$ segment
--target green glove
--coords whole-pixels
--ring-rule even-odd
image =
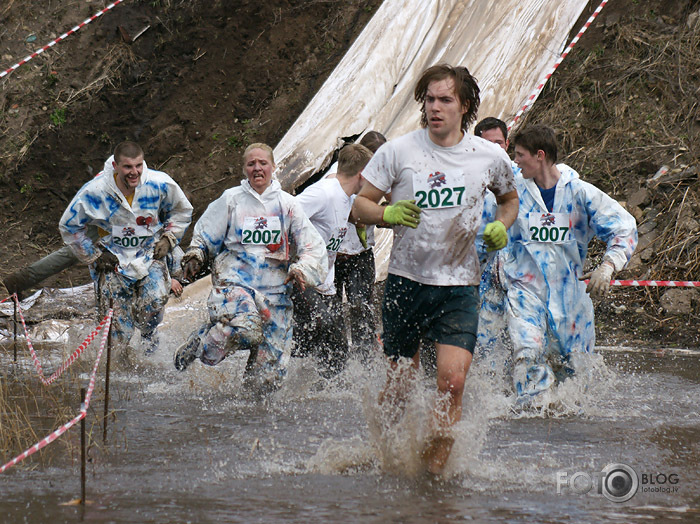
[[[363,226],[355,225],[356,229],[357,235],[363,247],[363,248],[367,249],[368,245],[367,244],[367,233],[366,228],[367,227]]]
[[[505,225],[500,220],[496,220],[486,225],[483,236],[483,238],[487,246],[487,251],[492,251],[504,248],[507,244],[508,238]]]
[[[387,206],[384,211],[383,216],[383,221],[390,224],[407,226],[415,229],[420,222],[420,217],[421,209],[415,204],[415,200],[400,200],[395,204]]]

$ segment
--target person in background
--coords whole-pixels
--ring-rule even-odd
[[[361,226],[359,232],[364,235],[364,240],[358,236],[358,230],[353,222],[347,222],[347,233],[338,251],[335,266],[335,283],[338,297],[341,302],[344,291],[349,307],[349,314],[345,321],[349,326],[354,351],[365,360],[377,346],[377,336],[375,316],[373,309],[373,293],[375,278],[375,262],[373,249],[375,225],[366,226],[363,234]],[[374,153],[386,142],[386,138],[380,133],[376,131],[368,131],[361,139],[359,143]]]
[[[487,356],[493,356],[493,350],[506,345],[507,341],[506,322],[505,317],[506,299],[505,278],[503,274],[503,267],[508,247],[498,250],[489,250],[483,238],[485,227],[494,220],[497,208],[496,199],[492,192],[487,190],[484,201],[481,225],[476,238],[476,244],[482,268],[479,292],[481,302],[477,340],[477,355],[483,358]],[[474,134],[500,147],[507,152],[509,145],[507,126],[504,121],[494,117],[486,117],[477,123],[474,129]],[[511,166],[516,181],[520,176],[520,170],[515,163],[511,161]],[[495,368],[495,362],[491,360],[490,365]]]
[[[337,296],[335,284],[335,267],[336,255],[346,237],[353,196],[359,192],[364,181],[362,171],[373,154],[369,149],[359,144],[350,144],[341,149],[338,159],[338,169],[336,175],[322,179],[308,187],[295,198],[325,242],[328,253],[329,272],[325,282],[320,286],[296,292],[293,297],[295,305],[295,340],[297,357],[313,354],[319,358],[322,376],[331,377],[342,370],[348,357],[348,346],[341,298]],[[363,319],[351,318],[351,322],[362,322]]]

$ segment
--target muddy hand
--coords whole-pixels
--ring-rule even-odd
[[[194,281],[195,276],[200,272],[202,265],[200,261],[195,258],[192,258],[187,261],[183,263],[183,277],[190,282]]]
[[[306,287],[306,282],[303,273],[298,269],[291,269],[288,274],[286,280],[285,278],[284,284],[288,284],[290,282],[294,281],[301,291],[305,291]]]

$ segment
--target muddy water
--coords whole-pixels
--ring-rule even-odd
[[[257,399],[239,387],[246,355],[238,355],[212,370],[196,363],[184,373],[175,372],[171,363],[173,341],[166,338],[158,354],[148,360],[134,350],[128,359],[115,358],[109,445],[103,449],[99,424],[95,424],[88,468],[88,506],[84,509],[59,505],[80,496],[79,467],[75,459],[57,451],[48,465],[35,455],[0,477],[0,522],[414,522],[504,521],[571,522],[664,520],[697,522],[700,517],[700,353],[675,351],[655,352],[603,347],[601,360],[586,377],[565,383],[538,409],[515,411],[506,383],[479,362],[472,368],[465,397],[465,417],[458,427],[455,448],[444,479],[432,479],[421,473],[418,457],[432,401],[433,382],[426,377],[417,383],[405,416],[389,429],[383,429],[387,417],[375,405],[385,374],[381,358],[364,366],[352,360],[346,372],[330,382],[319,377],[311,360],[293,360],[284,388],[266,400]],[[629,464],[646,482],[628,502],[612,502],[593,489],[585,494],[586,481],[611,463]],[[102,399],[96,396],[89,416],[93,424],[102,413]],[[560,482],[578,474],[577,493]],[[64,437],[77,444],[77,428]],[[54,443],[55,450],[65,450],[64,444]]]

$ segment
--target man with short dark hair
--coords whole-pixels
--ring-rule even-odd
[[[517,180],[520,205],[518,216],[510,232],[510,244],[504,268],[507,288],[507,316],[508,328],[513,347],[513,385],[521,403],[529,403],[533,397],[548,389],[560,378],[585,369],[585,355],[593,351],[595,338],[593,306],[589,295],[601,299],[608,290],[613,272],[621,270],[632,256],[637,243],[636,221],[618,202],[594,186],[581,180],[576,172],[565,164],[556,164],[558,151],[554,131],[549,127],[538,125],[525,128],[514,135],[515,161],[522,171],[522,178]],[[581,281],[589,243],[595,235],[607,245],[602,262],[593,273],[588,286]]]
[[[82,262],[90,265],[92,277],[98,283],[103,302],[114,299],[114,333],[119,342],[128,343],[136,327],[140,329],[147,356],[158,347],[157,327],[160,322],[170,289],[170,278],[164,258],[181,239],[191,221],[192,207],[177,183],[165,173],[149,169],[146,165],[142,148],[134,142],[126,141],[116,147],[113,156],[106,161],[102,175],[91,180],[80,189],[63,214],[59,226],[64,241]],[[96,226],[107,234],[97,242],[87,234],[88,226]]]
[[[394,224],[394,238],[383,305],[384,352],[393,362],[380,402],[392,401],[400,405],[406,393],[405,376],[396,362],[407,358],[415,370],[419,367],[419,344],[422,337],[435,341],[437,356],[437,383],[444,409],[436,408],[432,434],[422,454],[429,472],[441,473],[455,441],[450,429],[461,417],[464,386],[476,339],[479,301],[478,292],[480,269],[474,241],[481,220],[484,189],[489,188],[495,193],[499,205],[495,220],[487,226],[484,236],[490,247],[497,250],[506,244],[506,230],[516,217],[518,201],[509,159],[501,148],[466,133],[466,129],[476,116],[480,100],[478,84],[466,68],[437,65],[427,69],[417,83],[413,97],[421,104],[422,128],[389,142],[380,148],[364,171],[367,182],[356,199],[353,213],[360,222],[370,224],[385,223]],[[387,193],[391,193],[391,205],[383,207],[378,203]]]
[[[506,151],[508,150],[509,142],[508,137],[508,130],[507,126],[503,120],[493,117],[486,117],[477,123],[474,129],[474,134],[497,145]]]
[[[328,276],[322,285],[302,291],[294,290],[294,338],[296,346],[295,353],[298,357],[313,353],[320,358],[321,373],[328,378],[342,371],[348,356],[348,345],[344,327],[341,303],[337,296],[335,284],[335,263],[338,251],[344,240],[348,230],[348,220],[352,206],[352,196],[358,193],[364,182],[362,171],[372,156],[372,151],[359,144],[350,144],[342,148],[339,154],[337,174],[323,179],[311,185],[295,198],[325,242],[328,253]]]
[[[486,226],[495,219],[497,208],[496,198],[491,191],[487,191],[484,197],[484,206],[482,214],[482,223],[476,238],[476,244],[482,268],[479,292],[481,303],[477,340],[478,357],[482,358],[488,355],[492,355],[493,350],[505,345],[507,337],[505,323],[506,291],[504,285],[503,265],[506,258],[508,246],[498,250],[489,250],[483,238],[483,234]],[[475,135],[497,145],[507,152],[509,145],[507,125],[504,121],[494,117],[486,117],[477,123],[474,129]],[[520,176],[520,170],[515,163],[511,161],[511,165],[516,181]],[[495,367],[493,359],[488,365]]]

